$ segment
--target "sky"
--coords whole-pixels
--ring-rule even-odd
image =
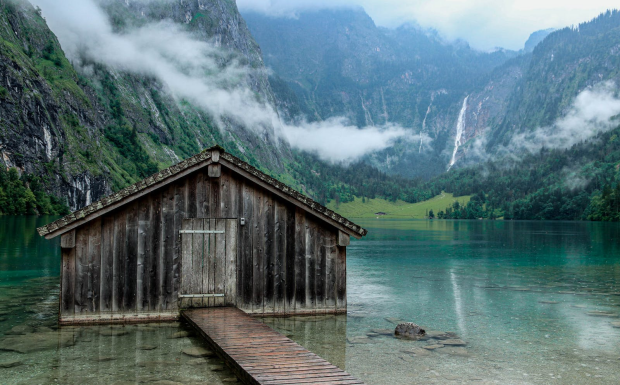
[[[517,50],[522,48],[531,33],[538,30],[550,28],[562,28],[590,20],[608,9],[620,8],[620,3],[616,0],[435,0],[236,0],[240,11],[256,11],[279,17],[293,17],[299,11],[333,7],[352,6],[363,7],[378,25],[386,27],[396,27],[406,22],[415,21],[423,27],[437,29],[447,40],[464,39],[474,47],[483,50],[491,50],[497,47]]]

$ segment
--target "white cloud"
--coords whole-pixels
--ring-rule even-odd
[[[281,123],[277,113],[269,104],[261,103],[247,86],[245,80],[251,69],[233,60],[224,66],[220,65],[222,56],[230,54],[204,41],[197,40],[178,26],[168,21],[155,23],[121,34],[114,31],[106,15],[93,0],[34,0],[42,9],[50,27],[57,35],[68,57],[78,64],[83,58],[107,65],[121,71],[152,76],[160,80],[176,98],[186,100],[210,113],[222,129],[226,126],[224,122],[229,120],[260,133],[268,132],[282,135],[296,148],[315,152],[325,159],[336,161],[357,158],[369,152],[383,149],[391,145],[394,140],[404,134],[405,130],[395,126],[388,126],[380,129],[372,127],[361,129],[347,125],[344,119],[331,119],[325,122],[292,126]]]
[[[561,28],[590,20],[606,10],[618,7],[617,0],[528,0],[404,0],[236,0],[240,10],[252,10],[278,16],[294,15],[298,11],[331,7],[354,6],[362,6],[379,26],[394,27],[408,21],[415,21],[424,27],[437,29],[450,40],[461,38],[471,43],[474,47],[485,50],[500,47],[512,49],[520,49],[531,33],[537,30],[551,28]]]
[[[492,154],[487,152],[487,135],[483,134],[476,138],[465,150],[465,156],[459,165],[475,163],[490,160],[509,159],[517,162],[526,154],[536,154],[542,149],[568,149],[574,145],[594,138],[598,135],[614,129],[620,125],[620,99],[617,85],[611,81],[606,81],[584,90],[578,94],[565,114],[549,126],[541,127],[513,135],[508,144],[494,149]]]
[[[389,125],[381,127],[369,127],[361,129],[349,124],[344,118],[333,118],[322,122],[306,123],[300,126],[285,125],[282,129],[283,135],[292,146],[304,150],[316,153],[322,158],[335,162],[339,162],[356,159],[366,154],[387,148],[393,145],[396,140],[404,137],[407,133],[404,129],[396,125]]]
[[[613,118],[620,113],[620,101],[617,87],[613,81],[601,83],[580,93],[575,99],[569,111],[551,126],[539,128],[533,131],[515,135],[511,140],[507,149],[512,152],[524,150],[533,153],[540,151],[543,147],[553,149],[566,149],[576,144],[592,138],[599,134],[617,127],[620,122]]]

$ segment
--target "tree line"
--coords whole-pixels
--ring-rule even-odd
[[[65,215],[70,212],[68,206],[59,199],[50,194],[46,193],[43,185],[38,177],[25,173],[20,176],[17,169],[13,168],[7,169],[0,167],[0,214],[5,215]]]

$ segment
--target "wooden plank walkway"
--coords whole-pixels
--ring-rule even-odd
[[[216,352],[245,384],[279,385],[290,384],[301,384],[306,385],[315,384],[326,385],[363,384],[363,382],[304,348],[300,345],[236,308],[229,307],[194,309],[182,311],[182,315],[207,341]]]

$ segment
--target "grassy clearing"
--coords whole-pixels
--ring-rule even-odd
[[[353,202],[341,203],[337,209],[335,203],[333,200],[326,206],[330,209],[347,218],[377,218],[376,212],[382,212],[386,213],[382,218],[412,218],[421,219],[425,218],[427,211],[433,210],[436,215],[441,210],[443,210],[452,205],[455,200],[464,205],[469,202],[470,196],[455,197],[449,193],[443,193],[429,200],[413,204],[402,201],[391,202],[383,199],[368,199],[364,204],[361,198],[356,198]]]

